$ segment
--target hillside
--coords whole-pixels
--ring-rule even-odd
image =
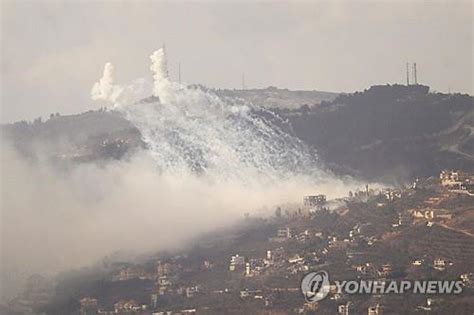
[[[417,314],[428,296],[437,302],[433,308],[433,314],[445,314],[447,309],[455,314],[469,314],[474,304],[472,282],[474,251],[473,235],[453,227],[451,220],[440,219],[430,225],[426,219],[416,219],[409,214],[411,208],[423,208],[433,197],[440,201],[440,206],[447,202],[454,205],[451,209],[456,221],[468,219],[474,197],[451,193],[434,181],[423,179],[417,189],[402,189],[396,198],[388,200],[382,191],[371,190],[367,196],[364,191],[358,191],[351,197],[341,199],[341,206],[334,211],[322,210],[312,212],[286,212],[267,216],[251,215],[231,226],[203,234],[181,249],[162,251],[135,259],[110,256],[93,267],[62,273],[57,278],[57,288],[53,299],[38,309],[50,314],[77,314],[82,297],[93,297],[97,301],[95,309],[117,314],[131,314],[117,310],[117,302],[133,300],[153,311],[183,314],[180,310],[197,309],[190,314],[314,314],[314,309],[308,308],[301,296],[299,286],[302,277],[310,270],[325,270],[330,274],[331,280],[362,279],[371,281],[440,280],[455,280],[464,275],[463,295],[381,294],[377,296],[364,294],[334,293],[316,304],[318,314],[335,314],[339,304],[350,302],[353,314],[364,314],[374,301],[383,305],[384,314]],[[401,216],[405,217],[403,224],[395,224]],[[287,232],[284,237],[276,237],[282,230]],[[236,264],[235,257],[244,259]]]
[[[267,108],[272,107],[272,95],[278,95],[279,105],[271,110],[290,122],[295,135],[317,150],[321,160],[336,172],[389,182],[411,179],[416,176],[431,176],[446,168],[456,168],[474,171],[474,108],[472,95],[429,93],[427,86],[374,86],[364,91],[351,94],[341,94],[331,101],[332,95],[326,95],[326,100],[317,97],[317,91],[292,91],[269,88],[265,90],[213,90],[221,96],[243,98],[259,104],[265,100]],[[139,131],[116,112],[101,110],[66,116],[52,115],[47,121],[21,122],[2,126],[2,131],[22,153],[31,154],[39,147],[50,156],[77,161],[92,161],[112,158],[118,159],[139,147],[144,147]]]
[[[76,161],[92,161],[100,159],[120,158],[127,152],[143,145],[140,139],[140,132],[117,112],[101,109],[97,111],[90,111],[75,115],[62,116],[57,114],[52,116],[44,122],[38,119],[31,123],[24,121],[2,126],[2,135],[9,142],[21,153],[30,157],[43,154],[51,158],[65,159]]]
[[[349,172],[353,172],[362,176],[390,181],[407,179],[413,176],[427,176],[434,175],[444,168],[454,168],[474,170],[474,110],[473,97],[466,95],[454,94],[429,93],[426,86],[395,86],[374,86],[362,92],[338,96],[333,102],[324,102],[319,106],[308,107],[304,106],[297,110],[281,110],[280,114],[290,120],[297,136],[317,149],[322,160],[333,163]]]

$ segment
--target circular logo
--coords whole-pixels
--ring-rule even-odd
[[[301,289],[305,299],[307,302],[312,303],[319,301],[325,298],[328,294],[330,290],[329,274],[325,271],[319,271],[317,272],[310,272],[304,276],[301,282]]]

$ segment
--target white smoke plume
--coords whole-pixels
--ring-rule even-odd
[[[151,62],[150,69],[153,74],[153,96],[158,97],[161,104],[167,104],[176,103],[176,98],[180,96],[174,92],[179,90],[185,87],[178,83],[170,80],[169,77],[167,65],[167,57],[166,52],[164,47],[153,52],[153,53],[150,57]]]
[[[91,92],[91,96],[93,100],[103,100],[108,101],[115,104],[120,96],[123,92],[123,88],[114,84],[115,79],[114,76],[114,66],[109,62],[104,65],[103,75],[100,80],[94,84]]]
[[[216,173],[205,176],[197,176],[192,172],[184,173],[158,172],[156,168],[156,156],[150,156],[149,151],[139,152],[128,161],[114,161],[102,166],[91,164],[70,165],[67,170],[58,169],[54,161],[48,162],[46,158],[33,161],[24,157],[5,142],[0,152],[2,173],[0,241],[0,295],[10,296],[19,289],[20,281],[32,273],[53,274],[59,271],[88,266],[118,251],[131,251],[139,253],[163,249],[172,249],[182,245],[200,233],[223,227],[236,222],[247,212],[254,216],[258,209],[266,208],[273,213],[274,206],[301,200],[305,194],[324,193],[334,197],[344,195],[350,187],[344,185],[342,181],[329,178],[314,185],[297,176],[266,186],[256,173],[251,185],[239,180],[231,180],[218,183],[209,179],[216,178]]]
[[[167,73],[165,52],[162,48],[151,55],[154,81],[153,88],[155,100],[130,104],[137,101],[137,97],[151,91],[144,82],[123,87],[115,84],[112,65],[106,63],[103,78],[95,84],[92,93],[93,98],[110,101],[138,129],[147,145],[147,150],[137,153],[128,160],[112,162],[100,167],[93,164],[70,164],[66,171],[46,162],[33,162],[22,158],[12,149],[1,150],[2,183],[7,183],[1,192],[2,208],[1,240],[3,265],[1,273],[2,278],[34,272],[54,271],[86,265],[118,250],[133,250],[143,251],[166,248],[179,245],[200,233],[233,223],[247,212],[252,213],[257,209],[302,201],[303,195],[321,193],[331,198],[343,196],[360,185],[356,182],[339,179],[322,169],[310,149],[293,136],[280,118],[256,105],[221,99],[215,95],[197,88],[192,88],[170,81]]]
[[[155,83],[157,83],[163,80],[168,79],[167,58],[166,55],[165,48],[161,48],[155,51],[154,51],[150,58],[152,62],[150,68],[152,71],[154,75],[153,76]]]
[[[198,174],[213,182],[233,181],[247,185],[251,182],[258,186],[298,177],[305,182],[312,183],[336,179],[326,171],[322,170],[315,158],[315,154],[298,139],[289,133],[289,127],[279,117],[255,104],[251,104],[221,99],[214,94],[197,88],[193,88],[171,81],[168,74],[166,52],[164,47],[153,52],[150,57],[151,62],[150,69],[153,74],[153,95],[156,101],[138,102],[131,106],[116,106],[127,119],[138,128],[149,149],[149,154],[153,157],[160,172],[183,176],[190,174]],[[103,77],[93,90],[101,91],[102,85],[105,91],[99,94],[119,105],[126,105],[136,100],[136,95],[142,95],[144,88],[139,94],[133,84],[125,87],[115,86],[113,80],[113,67],[106,65]],[[122,94],[135,95],[131,98],[122,96]]]
[[[276,182],[297,176],[306,175],[308,181],[331,177],[319,168],[308,147],[287,132],[285,123],[275,115],[254,104],[239,103],[233,100],[224,100],[211,93],[195,88],[190,88],[170,80],[168,76],[166,54],[163,48],[154,52],[150,58],[154,81],[153,95],[159,99],[154,102],[146,102],[120,108],[120,112],[140,130],[144,141],[148,144],[150,154],[154,157],[159,170],[166,173],[181,174],[194,173],[204,175],[206,179],[217,182],[234,181],[240,183],[262,185],[263,181]]]
[[[117,107],[133,103],[142,99],[145,97],[150,95],[151,87],[149,83],[144,79],[137,79],[128,85],[122,86],[115,83],[115,67],[109,62],[104,65],[103,75],[101,79],[93,85],[91,92],[91,98],[94,100],[101,100],[112,104]]]

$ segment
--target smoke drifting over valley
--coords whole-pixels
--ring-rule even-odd
[[[190,1],[36,1],[0,1],[0,315],[183,314],[218,315],[233,314],[386,313],[409,314],[421,311],[458,314],[474,308],[474,170],[473,1]],[[424,292],[391,292],[392,283],[423,287]],[[346,283],[327,293],[319,275],[334,284]],[[444,290],[462,285],[461,294]],[[356,283],[360,293],[349,292]]]
[[[106,63],[102,78],[92,87],[92,99],[107,101],[139,130],[147,147],[124,159],[103,164],[62,162],[58,164],[45,152],[36,152],[36,158],[27,158],[6,142],[2,151],[2,284],[2,290],[15,289],[19,280],[34,272],[55,272],[91,264],[117,251],[129,250],[143,252],[171,248],[182,245],[200,233],[234,223],[246,213],[260,213],[265,207],[268,214],[279,204],[300,202],[305,194],[323,193],[331,197],[343,196],[357,185],[356,181],[339,179],[322,169],[313,152],[291,134],[291,130],[282,119],[255,104],[223,99],[197,88],[191,88],[170,80],[167,74],[165,51],[161,49],[151,55],[154,84],[139,80],[126,87],[115,83],[113,65]],[[142,96],[152,90],[153,96],[142,101]]]

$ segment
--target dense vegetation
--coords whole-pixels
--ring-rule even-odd
[[[333,164],[347,172],[352,172],[370,178],[382,178],[388,180],[408,179],[415,176],[426,176],[435,175],[443,168],[459,168],[474,171],[474,159],[472,145],[474,137],[472,130],[474,123],[474,108],[473,97],[467,95],[430,93],[427,86],[416,86],[388,85],[386,86],[374,86],[362,92],[338,96],[334,101],[315,106],[304,106],[296,110],[283,110],[279,113],[290,120],[296,135],[317,149],[322,160]]]

